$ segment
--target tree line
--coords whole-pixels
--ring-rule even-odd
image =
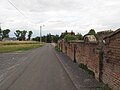
[[[96,33],[94,29],[90,29],[92,30],[89,30],[89,32],[83,36],[81,33],[79,33],[75,34],[73,31],[69,32],[67,32],[67,30],[59,36],[60,35],[55,34],[57,35],[53,35],[50,33],[45,36],[45,35],[41,37],[42,42],[52,43],[53,42],[58,43],[56,42],[60,39],[63,39],[68,42],[68,41],[75,40],[83,40],[83,38],[87,35],[93,35],[97,38],[95,39],[99,39],[99,37],[98,33]],[[32,31],[28,31],[28,32],[25,30],[16,30],[14,33],[16,37],[17,40],[22,41],[27,40],[40,41],[40,37],[38,36],[34,38],[31,39],[33,32]],[[9,38],[10,29],[1,30],[0,28],[0,35],[2,35],[2,39],[7,38]]]
[[[26,36],[27,32],[26,30],[20,31],[21,30],[16,30],[16,32],[14,32],[14,33],[17,38],[17,40],[22,41],[26,40]],[[33,32],[32,31],[28,31],[28,35],[27,38],[28,36],[27,40],[30,40],[32,36]]]
[[[28,31],[28,32],[25,30],[17,30],[14,32],[14,36],[15,35],[17,40],[21,41],[30,40],[36,41],[40,41],[40,37],[38,36],[34,38],[31,38],[33,33],[32,31]],[[57,42],[59,39],[59,35],[55,34],[57,35],[53,35],[50,33],[48,34],[45,36],[45,35],[41,37],[42,41],[43,42],[52,43],[53,42],[57,43]],[[1,27],[0,30],[0,34],[2,37],[2,39],[7,38],[9,38],[10,29],[1,30]]]
[[[45,35],[41,37],[42,42],[50,43],[55,42],[53,43],[57,43],[57,42],[59,39],[59,35],[55,34],[57,35],[53,35],[50,33],[48,34],[45,36]],[[40,41],[40,37],[36,36],[38,37],[36,37],[31,40],[36,41]]]
[[[26,30],[16,30],[14,33],[17,39],[17,40],[22,41],[28,39],[26,40],[30,40],[32,36],[33,32],[32,31],[28,31],[28,32]],[[0,34],[2,37],[2,39],[7,38],[9,38],[10,29],[1,30],[0,28]],[[27,37],[26,39],[26,35],[27,35]],[[29,35],[26,34],[28,33],[28,34]]]

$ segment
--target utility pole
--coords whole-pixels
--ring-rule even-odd
[[[41,43],[41,38],[42,34],[41,29],[42,31],[42,26],[40,26],[40,45]]]
[[[44,27],[44,25],[40,25],[40,45],[42,41],[42,27]]]

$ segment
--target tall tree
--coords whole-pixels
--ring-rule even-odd
[[[2,30],[0,26],[0,34],[2,34]]]
[[[17,38],[17,40],[20,40],[21,35],[21,31],[20,30],[16,30],[16,32],[14,32],[14,33]]]
[[[26,38],[26,35],[27,31],[26,30],[22,30],[24,31],[21,31],[21,39],[23,42]]]
[[[25,40],[26,39],[26,35],[27,31],[25,30],[21,31],[19,30],[15,30],[17,31],[13,34],[15,34],[17,38],[17,40],[22,41],[20,40]]]
[[[11,30],[7,29],[2,31],[3,34],[3,38],[8,38],[9,36],[10,31]]]
[[[3,38],[1,26],[0,27],[0,41],[2,41],[2,37]]]
[[[34,32],[30,31],[28,33],[28,40],[30,40],[33,33]]]

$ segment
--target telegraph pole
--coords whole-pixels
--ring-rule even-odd
[[[42,41],[42,27],[46,26],[44,25],[40,25],[40,45]]]
[[[41,45],[41,41],[42,31],[41,33],[42,29],[42,26],[40,26],[40,43]]]

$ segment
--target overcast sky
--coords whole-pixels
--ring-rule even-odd
[[[38,36],[39,34],[39,26],[41,25],[45,25],[42,29],[42,33],[45,34],[50,33],[55,34],[59,34],[64,31],[66,30],[70,31],[72,30],[76,32],[77,33],[78,32],[83,34],[87,33],[90,29],[94,29],[97,31],[109,30],[110,29],[115,30],[119,28],[120,28],[120,0],[8,0],[0,0],[0,22],[3,30],[8,28],[11,30],[11,34],[9,35],[13,36],[14,35],[13,33],[16,29],[25,30],[32,30],[34,33],[33,37],[34,36]],[[13,3],[14,6],[13,7],[11,3],[9,2]],[[20,11],[20,12],[17,10],[18,8]],[[14,7],[15,6],[17,7],[17,9]]]

